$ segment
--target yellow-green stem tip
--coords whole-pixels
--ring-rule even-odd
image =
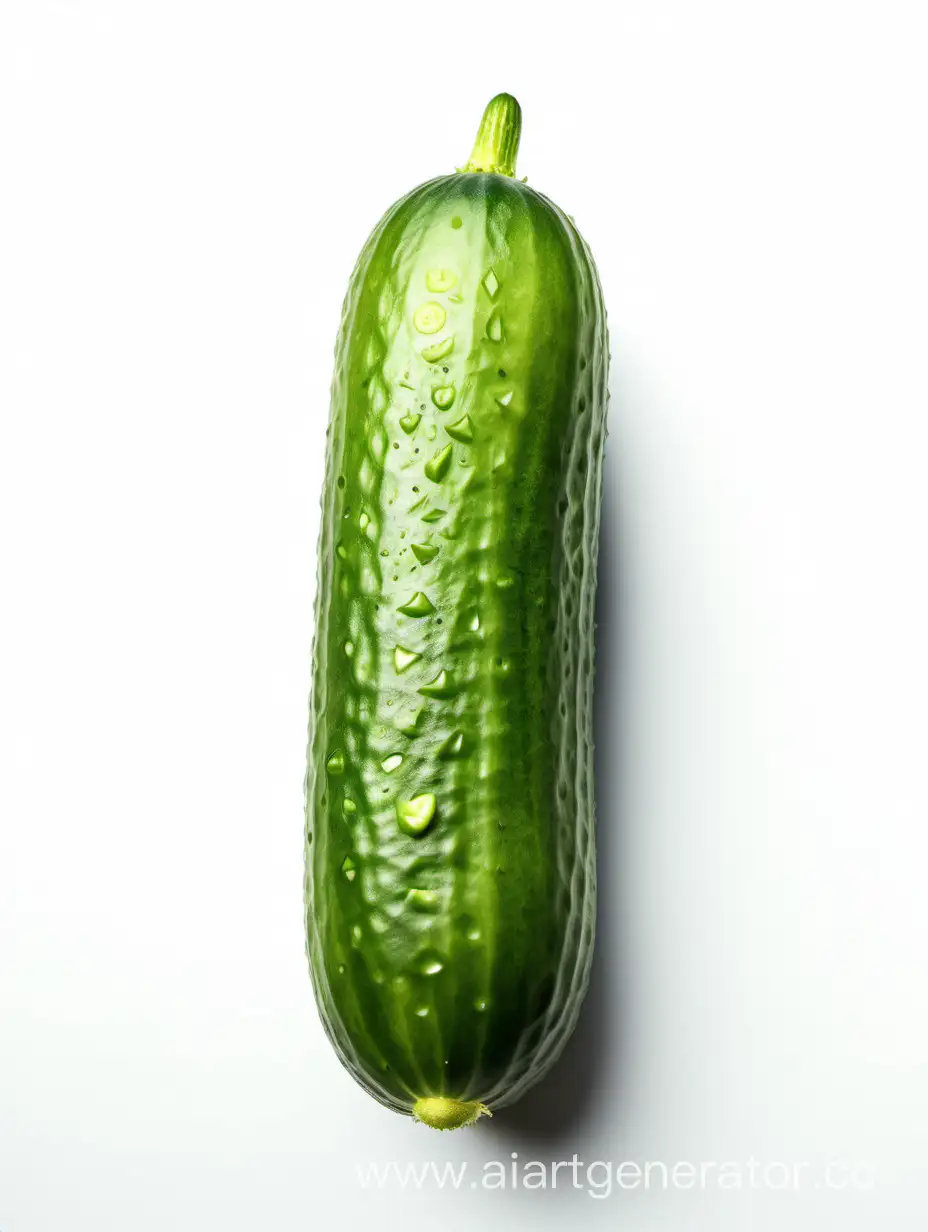
[[[474,1124],[482,1115],[493,1116],[488,1107],[478,1101],[460,1101],[444,1097],[425,1097],[417,1100],[413,1107],[413,1117],[418,1121],[438,1130],[451,1130]]]
[[[501,93],[491,99],[484,112],[469,161],[462,170],[475,173],[494,173],[513,177],[521,134],[522,118],[520,105],[512,95]]]

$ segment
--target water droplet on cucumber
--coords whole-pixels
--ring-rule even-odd
[[[412,737],[418,734],[420,720],[422,715],[422,709],[407,712],[405,716],[397,719],[396,728],[401,734]]]
[[[456,397],[456,390],[454,385],[445,385],[432,388],[431,397],[434,404],[440,411],[447,411],[453,404]]]
[[[423,359],[428,363],[438,363],[441,359],[445,358],[452,353],[454,346],[454,336],[451,335],[436,343],[430,345],[422,349],[421,354]]]
[[[467,444],[471,443],[473,439],[473,427],[472,422],[469,416],[465,414],[462,418],[453,424],[446,426],[445,430],[449,436],[458,441]]]
[[[455,691],[455,685],[451,673],[445,669],[441,669],[435,679],[419,688],[419,693],[427,697],[444,698],[451,696]]]
[[[408,833],[417,836],[425,832],[434,818],[437,804],[436,797],[433,793],[425,793],[397,804],[397,816],[400,827]]]
[[[406,603],[398,607],[399,612],[412,618],[422,618],[434,612],[434,606],[427,596],[422,592],[416,592]]]
[[[420,306],[414,313],[413,322],[418,332],[428,335],[436,333],[444,326],[446,319],[446,310],[434,300]]]
[[[430,951],[420,956],[418,967],[419,971],[425,975],[436,975],[444,969],[444,959],[434,951]]]
[[[420,653],[406,648],[398,644],[394,650],[394,663],[397,674],[400,674],[405,671],[422,657]]]
[[[433,913],[438,911],[440,907],[440,897],[436,891],[418,888],[409,890],[405,900],[406,905],[414,910],[425,913]]]
[[[440,293],[449,291],[458,282],[457,275],[452,271],[447,269],[433,268],[426,273],[426,286],[429,291]]]
[[[345,765],[345,760],[343,752],[334,752],[328,759],[326,765],[329,774],[334,775],[340,775],[344,773]]]
[[[431,544],[418,544],[414,543],[410,545],[413,553],[420,564],[424,566],[429,563],[438,555],[439,547]]]
[[[425,476],[433,482],[438,483],[445,477],[452,461],[453,451],[453,445],[447,445],[436,453],[424,466]]]
[[[439,758],[446,760],[454,759],[462,756],[464,745],[464,734],[460,731],[456,731],[441,745],[438,751]]]

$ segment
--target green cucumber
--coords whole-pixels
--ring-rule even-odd
[[[592,718],[594,599],[607,390],[608,338],[600,285],[590,254],[569,217],[513,175],[522,117],[515,99],[503,93],[489,102],[467,167],[416,188],[386,213],[360,255],[347,293],[336,353],[322,508],[306,797],[306,915],[308,958],[321,1019],[341,1061],[370,1094],[389,1107],[439,1128],[454,1128],[517,1099],[551,1067],[574,1027],[587,983],[594,936],[595,877]]]

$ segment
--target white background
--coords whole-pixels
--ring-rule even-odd
[[[928,291],[924,5],[820,0],[576,3],[344,4],[5,0],[0,38],[0,1232],[301,1232],[332,1227],[579,1227],[700,1232],[924,1229],[928,1220],[928,1007],[926,995]],[[578,1036],[553,1079],[517,1108],[464,1133],[439,1136],[379,1108],[343,1073],[318,1026],[305,967],[301,924],[302,786],[319,490],[334,336],[351,264],[378,215],[412,185],[465,161],[484,102],[502,88],[519,96],[526,117],[519,171],[576,217],[598,260],[610,313],[613,368],[601,576],[598,711],[602,914],[595,980]],[[871,1190],[616,1191],[605,1201],[563,1185],[555,1192],[365,1192],[355,1166],[387,1161],[511,1159],[841,1162],[870,1169]]]

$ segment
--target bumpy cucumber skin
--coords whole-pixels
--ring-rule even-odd
[[[396,204],[374,230],[357,263],[346,298],[336,353],[322,508],[306,798],[306,924],[310,968],[321,1018],[342,1062],[373,1097],[402,1113],[425,1095],[480,1101],[495,1109],[514,1101],[551,1067],[574,1027],[588,978],[594,936],[595,880],[592,715],[594,606],[609,350],[601,291],[590,253],[567,216],[526,184],[498,174],[459,174],[430,181]],[[436,814],[423,834],[408,834],[397,823],[398,804],[434,792]],[[421,593],[434,609],[418,617],[399,610]],[[451,336],[454,349],[433,363],[421,355]],[[397,646],[422,656],[407,666]]]

